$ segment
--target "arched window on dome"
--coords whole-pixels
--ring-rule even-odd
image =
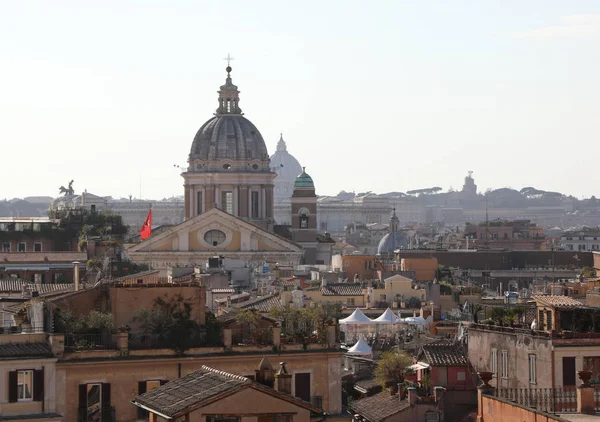
[[[307,229],[308,227],[309,211],[307,208],[301,208],[299,211],[299,228],[302,229]]]

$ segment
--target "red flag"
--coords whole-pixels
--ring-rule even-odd
[[[144,240],[151,236],[152,230],[152,210],[150,210],[148,214],[146,219],[141,228],[140,235],[141,239]]]

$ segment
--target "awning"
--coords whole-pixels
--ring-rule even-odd
[[[415,364],[408,367],[409,370],[415,371],[424,369],[428,369],[430,366],[430,365],[424,362],[419,362]]]

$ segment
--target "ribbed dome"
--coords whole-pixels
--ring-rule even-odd
[[[190,153],[190,160],[197,159],[214,161],[220,159],[243,160],[263,159],[268,158],[267,148],[262,136],[253,123],[241,115],[229,114],[216,115],[206,122],[198,131],[193,141]]]
[[[277,146],[277,151],[270,157],[270,165],[273,171],[277,174],[277,178],[275,180],[275,200],[289,199],[291,197],[294,185],[297,177],[302,171],[302,167],[295,157],[290,154],[287,150],[286,144],[282,136],[281,136]]]
[[[379,243],[377,253],[380,254],[388,254],[393,252],[398,249],[407,249],[408,245],[407,240],[403,234],[399,232],[390,232],[383,237]]]
[[[301,174],[297,177],[294,184],[294,188],[310,188],[314,189],[314,183],[311,177],[305,172],[304,167],[303,170]]]

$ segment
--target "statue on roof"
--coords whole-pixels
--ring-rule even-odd
[[[71,180],[68,185],[68,188],[66,188],[63,186],[62,185],[59,189],[59,192],[60,194],[64,194],[65,196],[74,195],[74,191],[73,186],[72,187],[74,181],[72,180]]]

